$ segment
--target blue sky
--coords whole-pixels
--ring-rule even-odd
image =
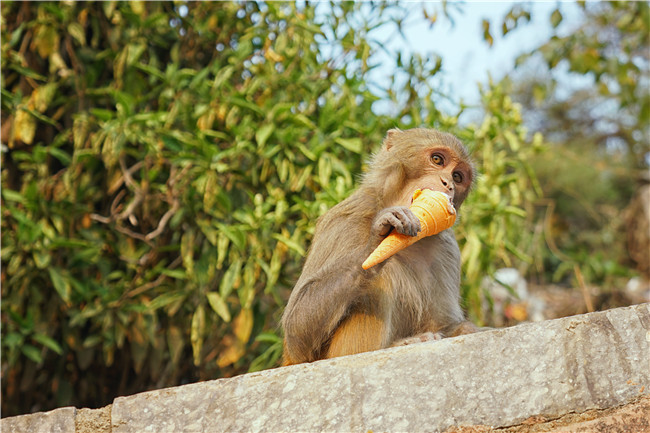
[[[426,5],[429,11],[439,10],[438,19],[432,28],[422,18],[422,5],[418,2],[407,6],[413,8],[413,17],[405,28],[406,42],[401,38],[394,38],[389,47],[426,55],[434,52],[442,57],[442,68],[441,82],[446,88],[442,91],[450,91],[456,101],[463,99],[466,104],[477,104],[479,100],[479,92],[477,83],[488,83],[488,74],[497,80],[513,71],[516,59],[519,55],[533,50],[549,38],[553,31],[550,22],[551,13],[559,6],[564,18],[558,30],[562,33],[579,24],[580,11],[575,3],[541,2],[531,2],[532,18],[530,23],[522,25],[504,37],[500,35],[503,19],[516,2],[471,1],[462,4],[458,10],[451,6],[452,23],[441,13],[442,5],[435,1]],[[491,32],[495,42],[491,48],[483,39],[482,19],[488,19],[491,23]],[[391,72],[380,68],[378,74]],[[385,63],[392,66],[392,60]]]

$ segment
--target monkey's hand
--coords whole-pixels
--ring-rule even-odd
[[[413,212],[408,207],[402,206],[397,206],[384,209],[378,213],[373,223],[372,229],[372,233],[379,237],[386,237],[394,228],[398,233],[410,236],[416,236],[421,229],[420,222]]]

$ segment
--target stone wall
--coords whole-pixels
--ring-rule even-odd
[[[615,431],[650,432],[650,303],[630,307],[501,329],[434,342],[423,343],[352,356],[299,365],[116,398],[112,405],[99,409],[62,408],[49,412],[2,419],[2,432],[238,432],[315,431],[486,432],[495,430],[515,432],[562,431],[606,432]]]

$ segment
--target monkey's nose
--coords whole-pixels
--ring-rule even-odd
[[[445,178],[446,177],[441,177],[440,179],[443,186],[449,190],[449,191],[453,191],[454,187],[454,184],[450,180]]]

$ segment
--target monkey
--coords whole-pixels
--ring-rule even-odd
[[[284,350],[283,365],[297,364],[475,332],[479,329],[466,319],[460,305],[460,252],[452,228],[422,239],[374,267],[363,271],[361,263],[392,230],[414,237],[420,230],[420,222],[408,207],[415,190],[427,188],[447,193],[458,211],[475,181],[476,171],[466,148],[455,136],[432,129],[417,128],[406,130],[392,129],[388,131],[379,150],[370,159],[368,171],[363,175],[358,189],[319,218],[301,273],[291,293],[281,321],[284,332]]]

